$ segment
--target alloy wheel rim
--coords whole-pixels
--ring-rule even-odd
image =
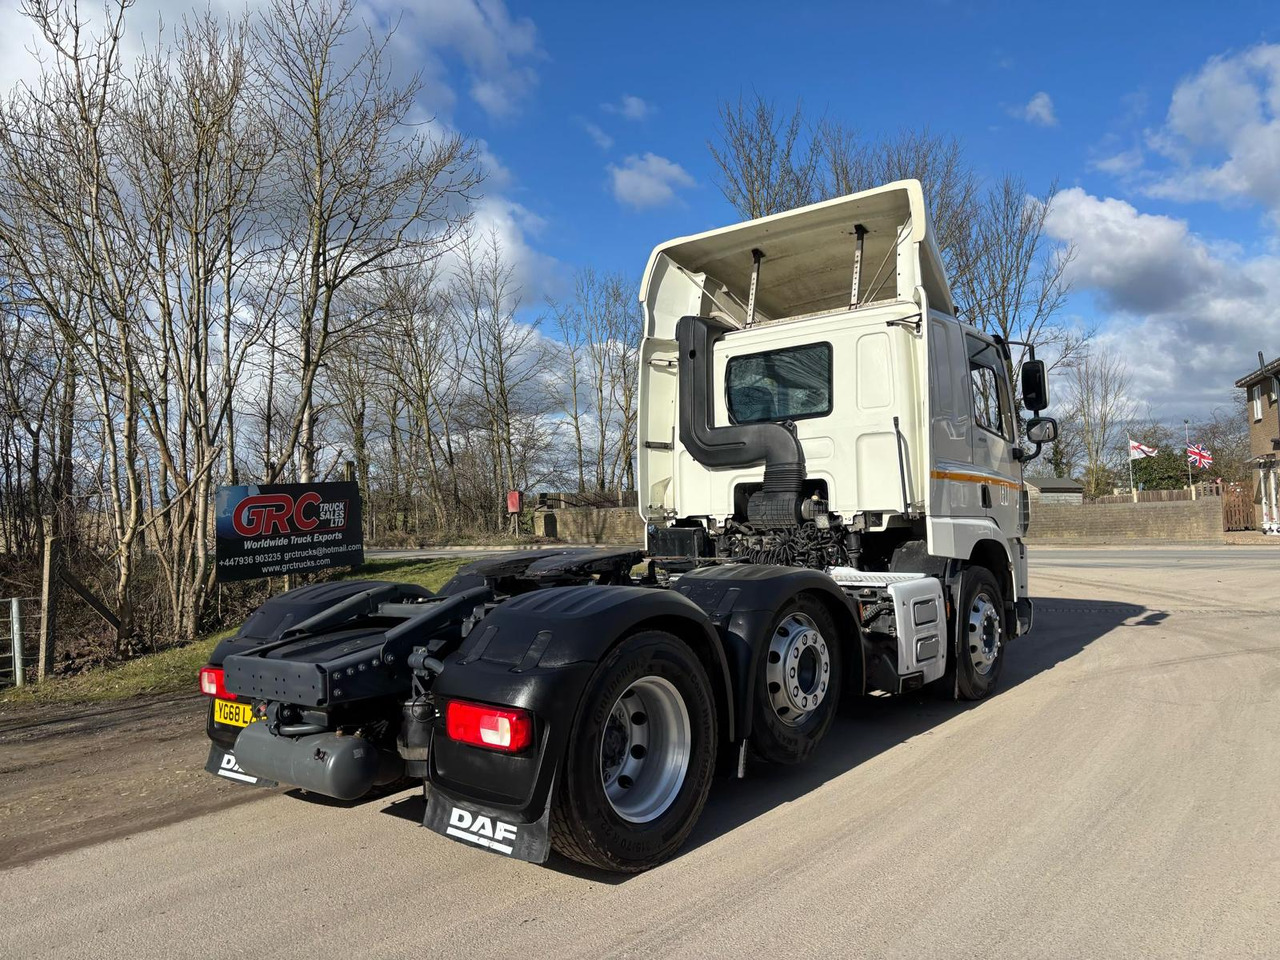
[[[966,640],[973,665],[977,673],[984,676],[990,673],[998,657],[1002,638],[1002,628],[999,610],[986,593],[981,592],[975,597],[969,613],[967,635]]]
[[[795,612],[786,617],[777,627],[770,641],[766,663],[766,686],[772,709],[779,720],[790,726],[800,726],[818,707],[827,695],[831,679],[831,660],[829,648],[812,618],[803,613]]]
[[[686,703],[674,684],[664,678],[649,675],[634,681],[613,705],[601,735],[600,766],[602,783],[607,800],[616,814],[627,822],[644,823],[660,817],[671,806],[679,792],[687,773],[691,754],[692,727]]]

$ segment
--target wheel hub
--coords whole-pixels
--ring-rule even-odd
[[[805,614],[797,612],[788,616],[779,624],[770,641],[766,665],[766,684],[771,706],[781,721],[792,726],[800,725],[813,713],[825,698],[830,684],[831,659],[827,645],[813,620]]]
[[[633,682],[615,703],[602,731],[600,750],[601,777],[606,797],[614,811],[623,819],[635,823],[648,822],[662,815],[676,798],[687,772],[692,745],[692,725],[682,696],[671,681],[650,675]]]
[[[990,672],[998,656],[1002,637],[1002,626],[1000,613],[997,607],[985,593],[979,593],[974,599],[969,613],[967,642],[973,665],[977,673],[985,676]]]

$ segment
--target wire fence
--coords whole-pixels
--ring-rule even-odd
[[[42,616],[41,601],[39,597],[0,598],[0,688],[21,685],[36,678],[39,638]]]

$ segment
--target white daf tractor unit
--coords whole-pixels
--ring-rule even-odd
[[[1024,537],[1028,516],[1021,467],[1058,433],[1048,417],[1045,367],[1032,353],[1020,372],[1024,424],[1013,404],[1010,346],[958,319],[917,181],[904,182],[661,244],[651,255],[639,293],[645,312],[639,396],[639,506],[647,526],[646,549],[582,548],[509,554],[471,563],[436,595],[411,585],[349,580],[311,585],[273,598],[216,649],[200,680],[209,697],[210,772],[246,785],[286,783],[350,801],[407,776],[424,782],[426,827],[479,850],[542,863],[552,850],[595,867],[625,872],[647,869],[675,855],[703,810],[714,773],[742,776],[750,760],[791,764],[805,759],[827,734],[841,699],[876,691],[895,695],[933,684],[944,695],[979,700],[996,689],[1008,642],[1032,627]]]
[[[893,693],[944,680],[960,698],[982,698],[995,687],[1006,641],[1031,629],[1024,536],[1029,513],[1021,466],[1057,435],[1057,422],[1038,415],[1048,404],[1045,367],[1033,357],[1021,368],[1022,403],[1034,417],[1020,426],[1012,395],[1010,345],[958,320],[917,180],[903,182],[662,244],[651,255],[641,290],[646,319],[640,378],[639,492],[650,554],[804,566],[824,571],[851,600],[866,649],[865,685]],[[781,669],[765,671],[778,730],[805,730],[824,694]],[[796,659],[796,640],[774,637],[769,650],[784,664]],[[817,626],[817,618],[800,614],[798,639]],[[820,656],[816,672],[827,674],[832,664]]]

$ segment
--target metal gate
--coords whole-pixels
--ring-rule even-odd
[[[41,614],[40,601],[38,597],[24,598],[11,598],[0,600],[0,688],[15,685],[22,686],[26,671],[35,665]]]
[[[1246,484],[1240,483],[1223,484],[1222,500],[1223,508],[1223,529],[1227,532],[1249,530],[1255,529],[1255,511],[1250,489]]]

